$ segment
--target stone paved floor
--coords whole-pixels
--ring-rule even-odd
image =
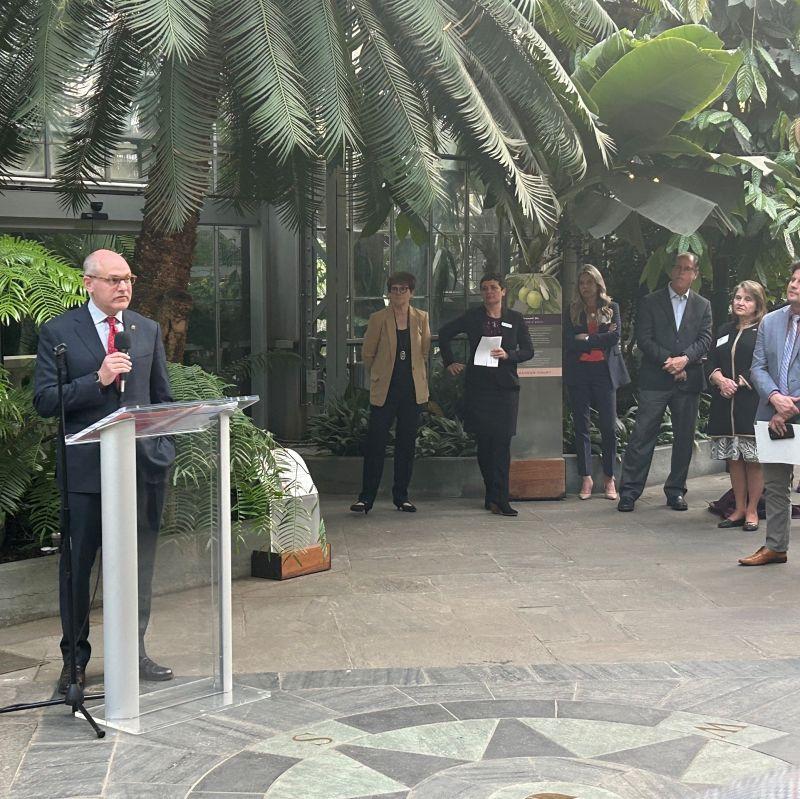
[[[691,797],[740,777],[800,764],[800,591],[794,564],[743,570],[735,560],[763,543],[762,532],[720,531],[702,506],[725,490],[724,476],[693,480],[688,514],[667,510],[658,491],[650,489],[634,514],[618,514],[610,501],[521,503],[519,519],[494,518],[468,500],[427,503],[415,517],[378,507],[367,518],[347,514],[348,497],[322,500],[335,560],[332,572],[280,583],[244,579],[234,587],[236,682],[272,692],[270,697],[140,736],[111,733],[102,741],[92,740],[85,725],[60,709],[0,716],[0,792],[14,797],[267,797],[271,799],[347,799],[354,797],[425,799],[645,799]],[[56,621],[44,620],[0,630],[0,704],[49,697],[59,670]],[[156,599],[149,651],[176,653],[170,662],[182,676],[202,672],[203,659],[192,655],[193,638],[185,622],[198,606],[197,591]],[[92,629],[96,648],[88,676],[96,686],[102,669],[101,618]]]

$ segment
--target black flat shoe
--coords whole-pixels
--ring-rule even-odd
[[[721,529],[726,529],[740,527],[745,527],[745,519],[743,516],[741,519],[735,520],[725,519],[719,523],[718,523],[717,527]]]
[[[743,526],[743,530],[747,532],[756,532],[759,528],[759,523],[757,522],[754,523],[750,522],[745,522]]]
[[[350,511],[357,513],[363,513],[365,516],[372,509],[372,505],[360,500],[350,505]]]
[[[510,506],[509,502],[503,502],[499,503],[495,502],[491,502],[489,508],[494,515],[502,515],[510,517],[514,517],[518,516],[518,511]]]
[[[399,503],[395,502],[396,509],[403,512],[412,513],[416,512],[417,508],[409,501],[407,500]]]

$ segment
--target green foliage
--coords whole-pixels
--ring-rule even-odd
[[[330,401],[322,412],[315,415],[309,422],[307,436],[309,442],[336,455],[345,456],[356,456],[362,453],[362,444],[366,434],[369,416],[369,392],[358,389],[349,389],[343,397]]]
[[[476,455],[476,445],[474,439],[465,431],[461,420],[448,418],[431,414],[425,414],[419,429],[416,444],[416,457],[468,457]]]
[[[51,440],[55,433],[54,421],[41,419],[34,411],[32,403],[33,396],[30,373],[23,374],[17,384],[12,383],[9,373],[0,367],[0,542],[9,530],[13,532],[8,543],[25,551],[33,550],[59,528],[59,499],[55,481],[54,450]],[[29,319],[39,324],[86,300],[80,273],[37,242],[0,235],[0,324]]]
[[[438,372],[436,377],[432,379],[432,398],[421,418],[416,441],[416,457],[466,457],[474,455],[476,450],[473,439],[464,431],[463,424],[458,415],[463,381],[455,380]],[[309,424],[307,441],[338,456],[358,456],[362,454],[369,420],[369,393],[365,390],[351,388],[340,398],[329,403],[325,410],[315,416]],[[387,452],[391,454],[394,444],[394,427],[389,434]],[[433,383],[437,385],[438,402],[434,398]],[[453,413],[453,417],[446,416],[448,412]],[[446,386],[447,393],[441,389]]]
[[[52,420],[42,420],[33,410],[33,393],[29,374],[24,377],[21,385],[14,385],[7,371],[0,367],[0,545],[10,528],[13,532],[6,543],[22,550],[29,551],[45,542],[59,527],[59,497],[55,479],[55,461],[52,440],[56,431],[56,423]]]
[[[281,471],[276,458],[277,447],[270,433],[259,428],[240,410],[230,418],[230,456],[232,507],[232,533],[239,542],[244,542],[244,525],[268,539],[273,529],[273,518],[284,519],[287,513],[286,506],[293,504],[284,494],[281,484]],[[166,507],[162,529],[163,534],[189,534],[208,525],[213,518],[218,469],[216,454],[216,427],[208,431],[175,437],[176,453],[169,500]],[[222,378],[206,372],[200,367],[168,363],[168,370],[173,396],[176,401],[193,401],[226,397],[230,386]],[[281,540],[286,545],[287,537],[285,529]]]
[[[3,235],[0,238],[0,323],[5,324],[12,320],[19,321],[27,317],[39,325],[70,307],[80,304],[86,300],[80,271],[72,267],[37,242]]]
[[[223,151],[218,184],[233,204],[272,202],[296,225],[305,219],[318,187],[322,163],[342,165],[350,154],[359,168],[358,207],[384,219],[391,198],[407,213],[423,219],[445,189],[439,157],[443,132],[476,161],[487,187],[541,227],[552,227],[559,211],[551,181],[579,177],[585,169],[584,141],[607,160],[611,143],[559,61],[549,41],[584,46],[613,31],[614,25],[599,0],[482,0],[466,5],[460,0],[402,0],[338,2],[331,0],[80,0],[8,0],[0,4],[0,83],[5,89],[0,100],[0,173],[20,163],[29,144],[40,139],[43,123],[61,124],[67,140],[56,171],[65,201],[74,211],[109,164],[116,148],[128,135],[125,122],[137,114],[154,134],[146,206],[148,219],[177,231],[198,212],[208,191],[209,165]],[[670,7],[665,0],[649,0],[648,7]]]

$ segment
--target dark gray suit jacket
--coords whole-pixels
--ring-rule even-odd
[[[698,394],[705,387],[705,378],[701,362],[708,352],[712,341],[712,315],[710,302],[695,292],[690,291],[681,324],[680,331],[676,330],[673,308],[667,287],[648,294],[642,300],[639,307],[636,329],[637,344],[643,355],[639,378],[639,388],[646,390],[669,390],[675,387],[682,391]],[[665,359],[685,354],[689,360],[687,367],[687,381],[676,383],[673,377],[662,369]]]
[[[34,386],[34,405],[40,416],[49,417],[58,416],[57,370],[52,348],[61,343],[67,344],[64,393],[66,434],[75,433],[99,420],[120,407],[120,395],[115,383],[105,388],[96,382],[95,375],[106,354],[86,304],[62,314],[43,325],[40,331]],[[159,324],[133,311],[127,310],[122,314],[124,329],[131,337],[132,370],[126,378],[125,405],[129,406],[171,402],[172,398],[166,368],[166,358]],[[98,443],[66,447],[69,491],[79,493],[100,493],[100,453]],[[137,469],[139,478],[151,483],[163,480],[175,454],[173,442],[168,437],[137,440]]]

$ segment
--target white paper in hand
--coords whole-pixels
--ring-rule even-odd
[[[474,366],[498,367],[499,360],[491,355],[491,351],[501,347],[502,340],[502,336],[482,336],[474,355]]]
[[[800,425],[787,425],[794,429],[795,437],[789,439],[773,440],[769,437],[768,422],[758,420],[755,424],[755,433],[759,462],[765,463],[795,464],[800,462]]]

